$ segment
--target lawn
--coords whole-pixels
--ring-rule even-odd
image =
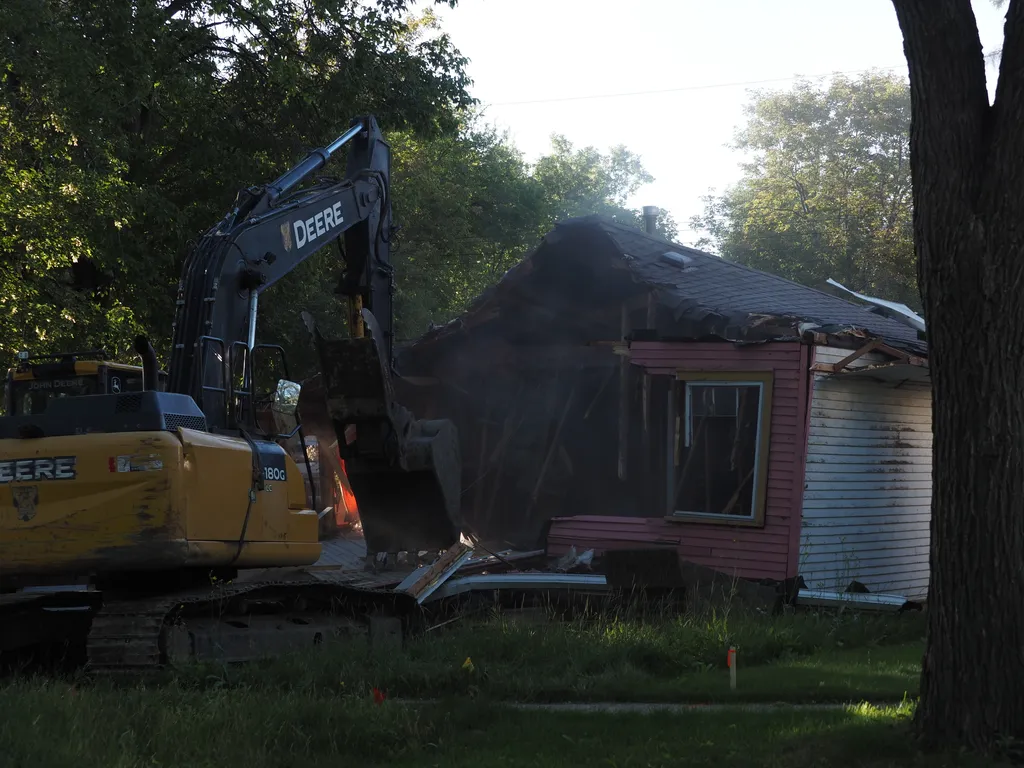
[[[832,712],[739,712],[632,715],[508,711],[472,700],[456,698],[430,706],[412,707],[388,701],[376,706],[363,697],[243,689],[183,690],[173,685],[154,690],[73,689],[65,685],[23,682],[0,689],[0,744],[5,768],[138,768],[160,766],[191,768],[307,768],[352,766],[526,766],[533,768],[564,766],[776,766],[780,768],[825,768],[837,766],[981,766],[990,764],[954,756],[919,755],[906,729],[911,707],[881,709],[865,705]]]
[[[844,766],[986,766],[961,757],[917,755],[906,724],[917,692],[923,617],[794,614],[774,617],[752,615],[667,617],[645,622],[602,616],[566,622],[527,620],[500,614],[421,636],[395,654],[372,656],[363,639],[328,645],[309,654],[244,667],[199,666],[180,671],[164,681],[116,685],[80,677],[66,680],[21,678],[0,683],[0,764],[17,768],[56,766],[127,768],[136,766],[243,767],[356,765],[361,766],[642,766],[683,765],[811,767]],[[831,710],[698,711],[611,714],[509,709],[500,702],[858,702]],[[738,691],[729,691],[726,648],[739,649]],[[372,688],[387,691],[383,703],[373,704]]]
[[[201,666],[177,677],[180,684],[199,687],[220,686],[366,694],[375,686],[393,697],[422,699],[451,693],[525,702],[595,701],[696,702],[717,701],[892,702],[916,695],[925,627],[921,614],[887,616],[796,613],[777,617],[752,615],[668,617],[648,623],[599,616],[567,622],[526,620],[503,614],[411,640],[404,652],[368,660],[365,640],[355,639],[326,648],[323,653],[245,667]],[[738,689],[731,693],[726,659],[729,646],[738,648]]]

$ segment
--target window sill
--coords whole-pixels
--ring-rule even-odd
[[[764,528],[764,519],[740,518],[721,515],[721,516],[675,513],[664,516],[666,521],[676,523],[701,523],[728,527],[751,528]]]

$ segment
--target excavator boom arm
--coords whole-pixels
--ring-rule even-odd
[[[191,395],[203,409],[212,427],[226,427],[222,409],[209,406],[203,392],[222,386],[225,375],[214,350],[202,342],[211,337],[222,341],[225,350],[242,341],[250,348],[255,340],[257,296],[322,248],[344,237],[345,273],[340,290],[350,296],[361,296],[363,306],[374,312],[383,338],[378,339],[390,367],[393,317],[389,240],[391,232],[390,150],[373,116],[354,119],[352,127],[328,147],[318,150],[270,184],[241,191],[232,212],[203,236],[187,259],[179,285],[169,373],[169,391]],[[345,178],[339,181],[322,181],[306,189],[291,191],[321,167],[347,141],[351,142]]]
[[[241,191],[229,215],[203,236],[187,261],[180,284],[169,374],[169,390],[192,397],[204,413],[211,429],[236,429],[226,382],[234,374],[235,350],[254,347],[258,295],[320,249],[343,238],[345,269],[338,292],[358,300],[349,321],[369,329],[369,337],[357,332],[347,339],[326,340],[313,329],[322,363],[321,408],[303,405],[303,420],[326,445],[334,442],[326,432],[332,430],[357,499],[368,546],[380,552],[448,547],[459,536],[461,480],[458,440],[453,424],[446,420],[421,421],[393,400],[391,383],[393,352],[393,272],[390,262],[391,209],[390,188],[391,153],[374,118],[364,115],[329,146],[313,152],[270,184]],[[345,177],[339,181],[322,181],[303,189],[299,186],[324,165],[346,142],[350,142]]]

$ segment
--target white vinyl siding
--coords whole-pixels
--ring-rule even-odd
[[[814,374],[801,531],[800,574],[810,588],[844,590],[853,579],[875,592],[893,592],[917,599],[926,596],[929,570],[929,532],[931,489],[931,398],[929,382],[889,382],[867,378]],[[835,363],[847,357],[851,351],[818,346],[815,352],[815,363]],[[868,354],[850,367],[882,362],[883,358]]]

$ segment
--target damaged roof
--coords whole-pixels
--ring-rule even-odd
[[[848,333],[883,340],[891,346],[919,356],[927,356],[927,346],[916,329],[906,323],[876,313],[871,307],[855,304],[837,296],[688,247],[599,216],[589,216],[560,222],[524,260],[508,271],[499,283],[477,298],[460,318],[427,333],[417,344],[433,341],[486,322],[504,299],[522,291],[544,266],[563,261],[578,270],[580,265],[630,274],[633,282],[656,289],[659,301],[670,309],[676,321],[687,319],[714,329],[717,334],[737,341],[749,336],[741,330],[759,326],[773,338],[799,337],[809,330],[839,335]]]
[[[837,327],[863,330],[870,336],[883,338],[893,346],[926,355],[926,344],[911,325],[877,314],[870,308],[772,274],[738,264],[605,219],[588,217],[566,221],[562,226],[571,229],[578,227],[598,227],[612,239],[632,270],[642,281],[659,288],[676,299],[684,312],[699,309],[722,312],[791,317],[826,328]],[[682,258],[677,259],[665,253],[679,254]]]

